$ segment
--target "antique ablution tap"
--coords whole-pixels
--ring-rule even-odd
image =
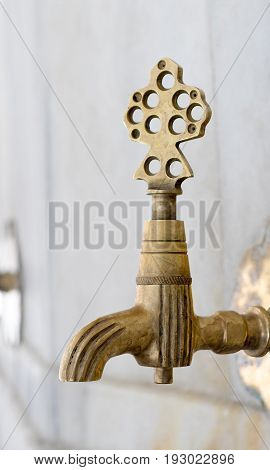
[[[125,118],[125,123],[132,139],[149,145],[149,151],[135,174],[135,178],[145,180],[148,185],[148,193],[152,198],[152,219],[145,222],[137,283],[137,292],[134,306],[126,310],[99,318],[83,328],[75,335],[66,348],[60,365],[60,380],[65,381],[93,381],[101,378],[105,364],[111,357],[127,353],[132,354],[140,365],[155,368],[155,382],[161,384],[173,383],[173,368],[191,365],[193,352],[207,349],[219,354],[228,354],[243,350],[249,355],[258,357],[266,354],[270,348],[270,312],[259,306],[251,307],[246,314],[241,315],[233,311],[220,311],[211,316],[203,317],[195,315],[193,307],[190,270],[185,235],[184,222],[176,219],[176,197],[182,193],[182,182],[193,175],[192,169],[180,149],[180,143],[203,136],[211,115],[211,111],[202,89],[184,84],[182,68],[169,58],[164,58],[157,63],[152,70],[149,84],[132,95]],[[181,171],[176,175],[173,167],[177,164],[181,164]],[[153,164],[158,164],[160,168],[155,168]]]

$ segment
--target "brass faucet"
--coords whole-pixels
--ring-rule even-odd
[[[194,314],[193,307],[190,271],[185,234],[184,222],[176,220],[176,196],[182,193],[181,187],[184,180],[193,176],[192,170],[179,147],[180,143],[203,136],[211,115],[211,110],[205,99],[203,91],[198,88],[184,84],[182,68],[169,58],[164,58],[157,63],[152,70],[149,84],[132,95],[125,118],[125,123],[132,139],[149,145],[149,151],[135,174],[135,178],[145,180],[148,184],[148,192],[152,197],[152,220],[145,222],[137,284],[137,293],[134,307],[127,310],[99,318],[83,328],[72,339],[65,350],[60,367],[60,380],[65,381],[93,381],[101,378],[105,364],[111,357],[127,353],[132,354],[140,365],[155,368],[155,383],[162,384],[173,383],[173,368],[190,365],[193,353],[199,350],[208,349],[218,354],[228,354],[243,350],[249,355],[258,357],[266,354],[270,348],[270,312],[261,307],[252,307],[246,314],[241,315],[233,311],[220,311],[211,316],[201,317]],[[176,163],[181,164],[182,170],[177,175],[172,169]],[[154,162],[160,165],[159,171],[152,168]]]

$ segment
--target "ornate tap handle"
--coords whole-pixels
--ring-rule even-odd
[[[153,201],[152,210],[152,220],[145,222],[137,284],[137,293],[134,307],[124,311],[102,317],[89,324],[76,334],[67,347],[62,359],[60,370],[60,379],[66,381],[90,381],[100,379],[105,365],[109,358],[126,353],[132,354],[140,365],[155,368],[155,383],[171,383],[173,378],[173,368],[191,365],[193,352],[207,348],[218,354],[233,353],[242,349],[252,356],[260,356],[266,354],[270,348],[270,313],[261,307],[252,307],[244,316],[232,311],[220,312],[208,317],[201,317],[194,314],[193,307],[190,270],[185,235],[184,223],[176,219],[176,196],[182,192],[181,185],[186,178],[193,176],[192,170],[179,147],[180,143],[202,136],[211,116],[211,111],[201,90],[184,84],[182,80],[182,68],[168,58],[164,58],[152,69],[150,82],[147,87],[135,91],[131,98],[125,118],[125,122],[132,139],[148,144],[149,151],[135,174],[135,178],[146,180]],[[182,163],[182,171],[175,175],[171,167],[176,161]],[[160,162],[160,170],[153,171],[150,164],[154,161]]]
[[[211,110],[205,99],[204,92],[198,88],[184,84],[183,79],[183,68],[168,58],[163,58],[152,68],[149,85],[134,92],[130,100],[124,120],[132,139],[149,145],[149,150],[145,158],[135,174],[135,178],[145,180],[150,190],[164,190],[180,194],[182,181],[193,176],[192,170],[180,148],[180,143],[204,136],[205,128],[211,117]],[[171,166],[175,161],[179,161],[183,167],[180,174],[174,175],[171,170]],[[158,159],[161,169],[155,173],[151,172],[151,162]]]

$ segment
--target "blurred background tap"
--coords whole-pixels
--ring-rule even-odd
[[[18,244],[16,233],[15,222],[8,222],[5,226],[0,238],[0,322],[4,343],[10,345],[15,346],[20,343],[21,335],[22,307],[21,289],[20,268],[20,260]]]

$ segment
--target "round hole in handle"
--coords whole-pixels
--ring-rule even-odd
[[[165,71],[161,73],[160,73],[158,77],[157,78],[157,84],[160,89],[164,91],[166,91],[170,89],[174,86],[175,80],[171,72]]]
[[[145,127],[148,132],[152,134],[155,134],[159,132],[161,128],[161,121],[159,117],[155,115],[148,117],[147,121],[146,119]]]
[[[196,99],[198,95],[197,91],[196,90],[192,90],[190,94],[191,99]]]
[[[170,132],[175,135],[178,135],[185,132],[186,128],[186,124],[184,120],[181,116],[174,116],[169,120],[169,124],[168,124]]]
[[[133,124],[137,124],[141,122],[143,119],[143,113],[140,107],[136,106],[135,106],[131,108],[128,113],[128,117],[129,121]]]
[[[133,129],[131,133],[132,138],[137,139],[140,137],[140,131],[137,129]]]
[[[143,101],[144,104],[147,108],[152,109],[156,107],[159,103],[159,96],[155,91],[151,90],[149,90],[144,94]]]
[[[171,178],[175,178],[180,176],[183,170],[183,167],[179,159],[175,158],[172,158],[167,162],[166,167],[166,171],[167,175]]]
[[[188,127],[188,131],[190,134],[194,134],[196,131],[196,125],[192,123],[192,125],[191,123]]]
[[[201,120],[204,114],[204,111],[201,105],[197,104],[194,104],[190,106],[187,111],[187,115],[189,119],[190,120],[194,122],[199,121]]]
[[[142,97],[141,93],[139,92],[135,92],[133,96],[133,100],[137,103],[141,101]]]
[[[160,160],[157,157],[151,156],[150,157],[149,156],[145,162],[144,167],[144,168],[147,175],[152,176],[156,175],[160,170],[161,166]]]
[[[183,109],[187,108],[190,103],[190,97],[188,93],[184,91],[179,91],[175,93],[172,99],[173,104],[175,108],[180,110]]]
[[[160,60],[158,63],[158,68],[161,70],[165,68],[166,66],[166,62],[164,60]]]

